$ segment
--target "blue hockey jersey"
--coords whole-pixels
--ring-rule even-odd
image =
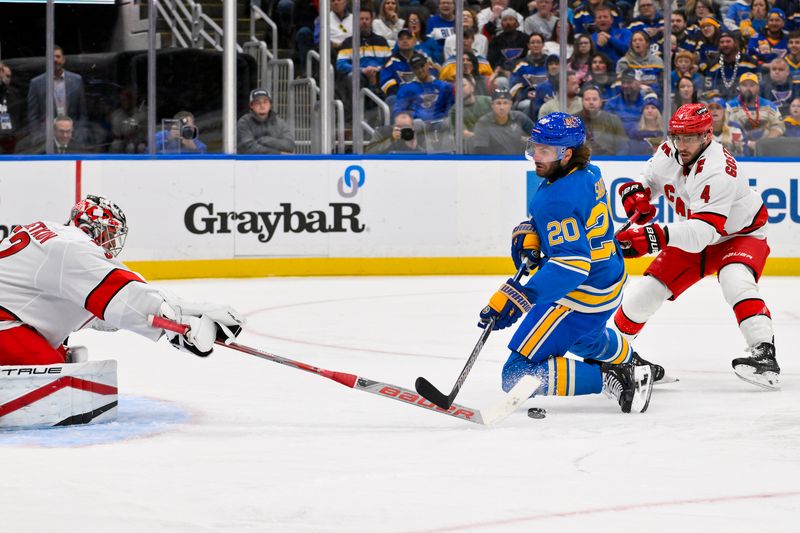
[[[402,85],[398,91],[392,115],[405,111],[411,112],[413,118],[428,121],[442,120],[447,118],[448,111],[454,105],[455,101],[452,85],[436,79],[423,83],[418,80]]]
[[[622,290],[627,278],[623,259],[614,236],[614,230],[609,208],[609,199],[599,168],[589,163],[584,169],[576,169],[569,174],[552,182],[545,180],[541,183],[529,206],[532,222],[540,238],[544,258],[539,269],[524,286],[536,306],[555,302],[583,313],[597,313],[612,310],[621,303]]]

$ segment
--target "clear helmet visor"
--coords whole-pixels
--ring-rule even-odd
[[[525,154],[526,159],[538,163],[551,163],[562,159],[566,150],[565,147],[556,146],[538,143],[528,140],[526,147]]]
[[[705,138],[705,134],[669,134],[668,136],[670,141],[676,146],[680,145],[699,145],[703,143]]]

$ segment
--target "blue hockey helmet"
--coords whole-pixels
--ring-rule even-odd
[[[576,148],[584,144],[586,137],[585,126],[580,118],[563,112],[553,112],[539,119],[532,129],[525,153],[526,159],[534,161],[535,145],[544,145],[557,147],[557,156],[553,161],[562,159],[567,148]]]

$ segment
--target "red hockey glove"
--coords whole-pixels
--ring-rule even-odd
[[[645,224],[654,218],[657,211],[656,207],[650,204],[650,190],[644,188],[642,184],[637,182],[629,182],[620,187],[619,191],[624,209],[628,217],[631,218],[638,212],[638,217],[633,222],[639,224]]]
[[[629,258],[640,257],[647,254],[652,254],[661,252],[667,245],[669,238],[667,226],[662,227],[657,224],[652,224],[644,226],[634,227],[621,231],[616,237],[623,252],[623,256]]]

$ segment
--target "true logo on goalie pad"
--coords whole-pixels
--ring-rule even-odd
[[[0,428],[25,428],[46,427],[103,422],[116,420],[117,408],[117,389],[116,360],[68,364],[15,367],[0,367]]]

